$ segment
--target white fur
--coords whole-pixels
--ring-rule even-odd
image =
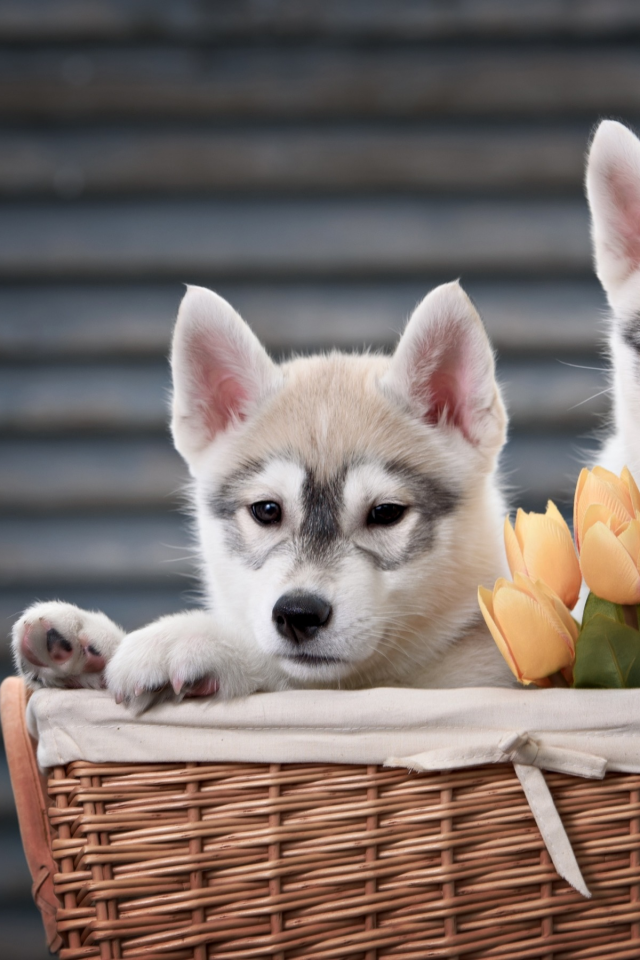
[[[626,464],[636,478],[640,477],[640,353],[628,343],[629,332],[634,325],[640,329],[640,194],[640,142],[631,131],[620,123],[607,120],[600,124],[593,139],[588,158],[586,177],[586,185],[592,220],[592,236],[596,272],[606,293],[612,312],[609,341],[611,359],[614,433],[604,447],[600,458],[603,465],[618,474]]]
[[[200,288],[189,288],[180,309],[171,352],[174,389],[172,428],[176,446],[187,462],[193,479],[193,500],[208,609],[166,617],[123,638],[116,651],[108,640],[106,683],[116,696],[144,708],[155,696],[195,690],[203,678],[214,678],[221,698],[290,687],[357,687],[394,684],[428,687],[511,683],[512,678],[479,617],[476,599],[477,584],[491,585],[506,572],[501,530],[506,508],[496,481],[496,461],[505,438],[506,416],[495,378],[493,356],[478,314],[457,282],[437,288],[415,309],[393,357],[334,354],[275,365],[235,311],[218,296]],[[331,617],[303,647],[274,625],[276,602],[293,591],[319,596],[331,606]],[[36,656],[47,666],[41,669],[24,659],[25,632],[35,613],[32,607],[14,627],[15,660],[27,677],[65,685],[67,675],[48,662],[43,631]],[[404,505],[406,511],[396,524],[383,526],[369,522],[371,507],[387,503]],[[80,634],[61,609],[47,609],[47,623],[76,645]],[[283,515],[277,524],[257,524],[251,505],[265,501],[279,504]],[[310,520],[314,495],[323,518],[318,530]],[[82,656],[73,659],[82,683]],[[433,493],[432,501],[422,495],[425,483]],[[437,518],[428,519],[431,502]]]

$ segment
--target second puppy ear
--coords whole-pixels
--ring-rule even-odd
[[[277,368],[253,333],[233,308],[221,297],[205,288],[190,286],[181,304],[173,337],[171,361],[173,381],[173,404],[172,431],[176,448],[189,463],[230,425],[242,421],[261,400],[276,387],[281,380]]]
[[[627,127],[615,121],[606,120],[601,123],[594,136],[587,161],[586,186],[592,221],[592,235],[596,272],[607,294],[614,298],[619,288],[640,266],[640,141]]]
[[[458,283],[454,282],[440,286],[427,295],[414,311],[400,340],[382,384],[405,398],[423,422],[441,428],[458,430],[471,445],[496,453],[505,440],[506,416],[496,381],[493,354],[481,320],[472,303]]]

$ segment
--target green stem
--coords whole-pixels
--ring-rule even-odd
[[[621,605],[625,624],[636,630],[638,629],[638,616],[637,607],[634,605]]]
[[[564,688],[569,688],[569,684],[561,672],[557,670],[557,672],[549,676],[548,680],[550,680],[553,687]]]

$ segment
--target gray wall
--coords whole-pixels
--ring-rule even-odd
[[[435,283],[461,276],[494,338],[513,427],[503,465],[517,503],[540,510],[549,495],[567,510],[583,450],[608,407],[598,345],[602,333],[603,299],[591,272],[586,205],[582,195],[583,155],[592,126],[602,116],[640,117],[640,6],[622,0],[415,2],[408,0],[302,0],[191,2],[187,0],[0,0],[0,624],[0,671],[11,672],[7,642],[11,621],[33,599],[55,597],[102,608],[129,628],[196,600],[185,522],[178,511],[184,470],[167,437],[167,342],[184,281],[213,286],[233,302],[275,354],[339,345],[390,348],[415,302]],[[0,780],[0,956],[23,960],[44,956],[42,933],[32,908],[5,772]]]

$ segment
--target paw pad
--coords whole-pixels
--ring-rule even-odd
[[[73,648],[71,642],[64,637],[59,631],[51,626],[46,632],[46,647],[49,655],[53,662],[58,663],[66,662],[72,656]]]

